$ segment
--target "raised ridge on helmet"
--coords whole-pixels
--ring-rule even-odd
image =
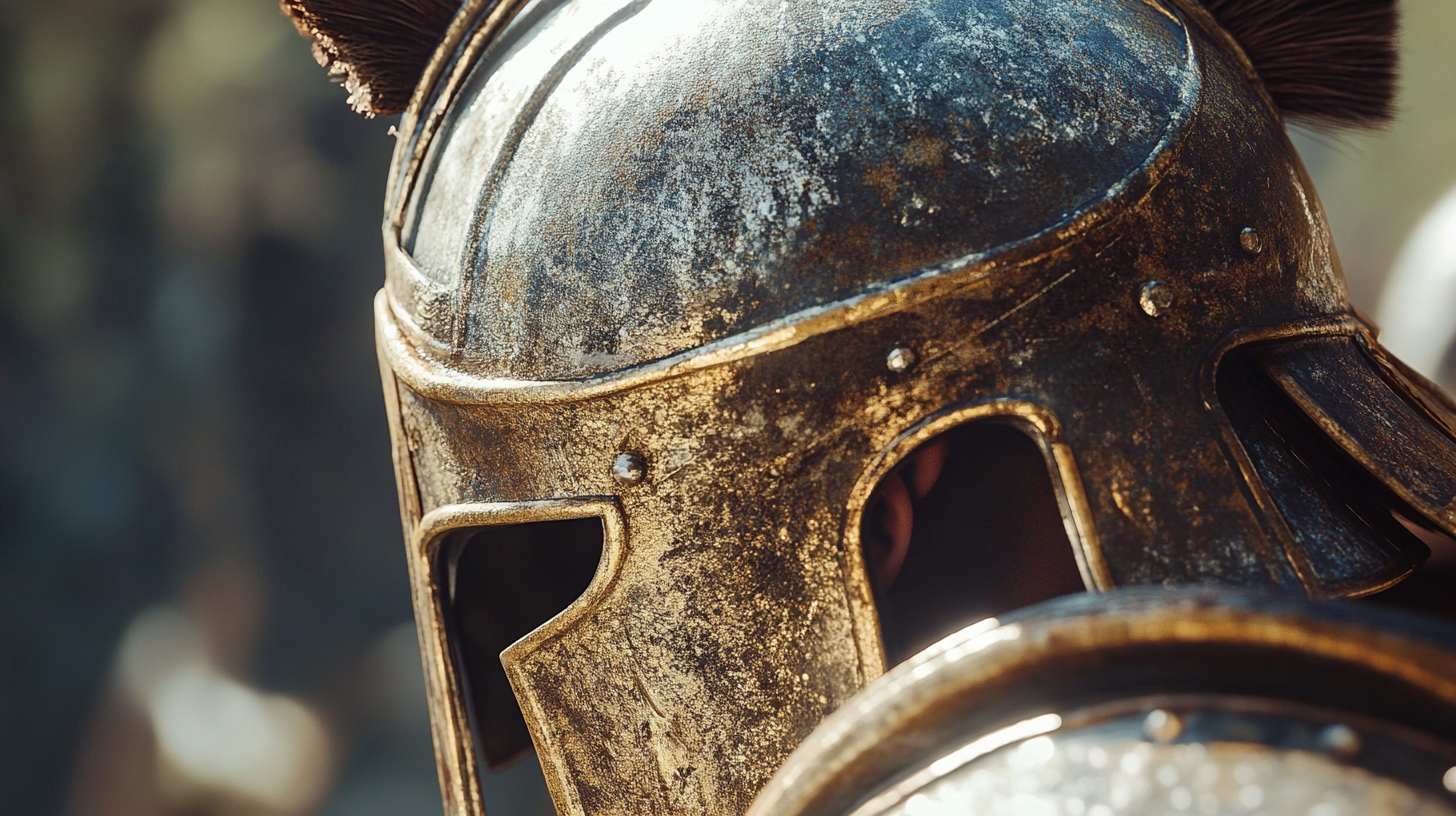
[[[349,94],[348,102],[354,110],[367,116],[397,114],[407,109],[414,90],[460,6],[460,0],[280,0],[280,7],[303,36],[313,39],[315,59],[343,84]]]
[[[1276,105],[1290,121],[1323,129],[1374,128],[1388,124],[1393,117],[1398,73],[1397,37],[1399,13],[1396,0],[1201,0],[1206,9],[1242,47]]]
[[[564,2],[574,13],[553,15],[463,88],[423,164],[398,242],[403,256],[388,283],[398,311],[432,343],[462,345],[460,364],[479,376],[534,381],[576,380],[629,369],[860,296],[1068,224],[1137,181],[1188,120],[1202,86],[1188,33],[1176,16],[1145,0],[1107,0],[1093,16],[1081,0],[820,0],[786,12],[777,0],[721,2]],[[437,292],[468,292],[449,302],[415,300]]]

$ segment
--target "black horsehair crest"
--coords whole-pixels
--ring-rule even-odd
[[[1396,44],[1398,17],[1397,0],[1202,0],[1206,8],[1243,48],[1276,105],[1292,121],[1320,128],[1367,128],[1387,125],[1393,117],[1398,67]]]
[[[283,12],[290,17],[301,34],[313,40],[315,58],[335,78],[341,81],[349,94],[348,102],[356,111],[367,116],[395,114],[405,111],[419,80],[459,8],[460,0],[279,0]]]
[[[1277,106],[1292,121],[1321,128],[1380,127],[1393,117],[1398,62],[1395,43],[1398,25],[1397,0],[1202,0],[1205,7],[1243,48]],[[313,40],[316,59],[346,86],[353,109],[368,115],[400,113],[408,106],[414,89],[458,9],[458,0],[279,0],[282,8],[303,35]]]

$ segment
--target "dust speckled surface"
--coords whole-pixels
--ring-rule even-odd
[[[914,795],[884,816],[1139,816],[1276,814],[1280,816],[1456,816],[1456,808],[1400,783],[1311,752],[1279,750],[1247,743],[1169,744],[1074,734],[1041,736],[982,757]]]
[[[559,808],[566,814],[739,814],[813,727],[884,671],[878,623],[859,548],[860,516],[877,481],[918,443],[960,422],[1013,423],[1042,446],[1079,572],[1088,588],[1180,582],[1278,588],[1324,597],[1366,591],[1410,569],[1413,554],[1355,534],[1359,570],[1313,571],[1307,545],[1267,519],[1272,502],[1236,455],[1240,443],[1212,393],[1213,364],[1235,343],[1315,334],[1349,358],[1366,329],[1350,311],[1317,204],[1278,120],[1233,52],[1188,19],[1197,9],[1143,0],[848,2],[538,0],[486,49],[455,96],[404,118],[407,135],[444,123],[435,142],[402,139],[386,243],[388,279],[375,311],[448,809],[475,814],[473,747],[438,597],[432,540],[455,527],[545,519],[584,502],[607,521],[606,560],[583,600],[503,655]],[[630,486],[612,477],[612,463],[627,450],[642,456],[646,475]],[[1149,279],[1167,283],[1170,308],[1151,317],[1138,302]],[[1268,247],[1256,257],[1240,249],[1239,234],[1254,224]],[[919,362],[898,374],[885,366],[889,350],[905,347]]]

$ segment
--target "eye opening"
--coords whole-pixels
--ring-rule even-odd
[[[1067,502],[1058,489],[1056,465],[1043,440],[1026,422],[1010,417],[982,417],[956,425],[922,442],[879,479],[860,518],[860,547],[872,589],[887,661],[892,666],[966,624],[1055,597],[1087,589],[1069,526]]]
[[[606,520],[599,515],[588,516],[465,527],[447,531],[436,540],[437,575],[444,579],[438,589],[453,662],[481,764],[500,771],[533,751],[531,736],[501,660],[501,653],[566,611],[588,591],[606,555]]]
[[[1456,540],[1396,512],[1397,521],[1431,550],[1431,556],[1407,578],[1389,589],[1360,600],[1374,604],[1413,611],[1432,617],[1442,618],[1448,621],[1456,621],[1456,595],[1450,588],[1456,585]]]
[[[1267,521],[1277,538],[1283,529],[1300,555],[1318,593],[1324,597],[1355,596],[1387,591],[1424,561],[1429,551],[1415,530],[1421,526],[1420,515],[1344,451],[1284,393],[1258,364],[1259,344],[1234,351],[1218,365],[1216,385],[1219,404],[1253,473],[1247,478],[1250,488],[1268,498]]]

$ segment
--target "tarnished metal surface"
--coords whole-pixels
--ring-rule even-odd
[[[946,638],[890,672],[821,724],[767,786],[748,816],[981,816],[988,813],[1374,813],[1447,814],[1456,810],[1456,793],[1442,783],[1456,761],[1456,631],[1362,608],[1207,589],[1175,592],[1145,589],[1053,601],[998,620],[990,619]],[[1042,767],[1061,753],[1059,774]],[[1011,793],[1023,794],[1019,808],[1008,806]]]
[[[1321,338],[1279,344],[1260,351],[1260,362],[1268,373],[1306,414],[1313,418],[1344,451],[1384,483],[1392,485],[1420,516],[1456,524],[1456,444],[1426,415],[1400,395],[1361,354],[1352,341]],[[1409,451],[1421,451],[1421,458],[1410,457]]]
[[[1042,447],[1085,585],[1206,583],[1277,588],[1322,597],[1373,592],[1406,574],[1423,555],[1384,527],[1287,518],[1227,413],[1219,368],[1229,359],[1248,369],[1245,346],[1308,337],[1374,338],[1350,310],[1319,204],[1273,110],[1228,42],[1196,25],[1197,10],[1145,0],[943,0],[868,2],[538,0],[525,5],[488,49],[463,12],[450,47],[405,122],[385,233],[389,278],[375,309],[446,808],[457,816],[481,813],[463,680],[453,662],[437,548],[446,532],[470,526],[599,515],[607,528],[605,561],[584,598],[502,656],[563,814],[738,814],[814,725],[882,672],[884,660],[859,540],[861,515],[877,482],[922,441],[963,421],[1012,422]],[[1327,362],[1292,345],[1283,370],[1316,371]],[[1424,400],[1413,381],[1399,381],[1395,399]],[[1452,520],[1415,507],[1417,521],[1451,528]],[[1449,408],[1421,408],[1437,435]],[[1404,471],[1388,467],[1371,477],[1402,484]]]
[[[397,305],[466,370],[482,376],[545,380],[587,377],[658,359],[922,272],[927,267],[1016,242],[1069,220],[1115,191],[1157,153],[1186,118],[1199,77],[1178,25],[1166,11],[1144,0],[967,2],[705,3],[590,1],[540,4],[541,25],[498,43],[467,87],[418,181],[402,242],[422,278],[452,286],[451,315],[415,311],[401,268],[392,283]]]

